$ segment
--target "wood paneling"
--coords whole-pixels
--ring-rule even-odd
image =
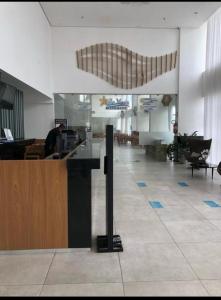
[[[11,160],[0,161],[0,250],[27,249],[62,248],[68,248],[68,219],[67,206],[67,178],[66,161],[28,160],[12,161]]]

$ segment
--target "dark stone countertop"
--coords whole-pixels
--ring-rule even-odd
[[[67,165],[68,171],[72,170],[73,169],[99,169],[100,167],[100,143],[91,141],[92,140],[87,140],[83,143],[67,157]]]

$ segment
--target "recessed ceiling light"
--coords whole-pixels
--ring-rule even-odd
[[[128,2],[124,1],[125,2],[120,2],[121,4],[126,5],[135,5],[133,6],[146,5],[150,3],[151,2],[134,2],[136,1],[132,2]]]

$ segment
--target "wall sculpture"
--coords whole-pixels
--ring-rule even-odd
[[[117,44],[107,43],[98,44],[92,45],[76,51],[77,63],[77,67],[80,69],[93,74],[113,85],[119,88],[126,89],[132,89],[143,85],[166,72],[170,71],[176,67],[177,57],[177,51],[162,56],[150,57],[143,56]]]

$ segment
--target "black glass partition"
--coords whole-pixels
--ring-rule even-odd
[[[113,235],[113,125],[106,125],[106,155],[104,158],[104,173],[106,176],[106,235],[100,236],[97,237],[97,252],[119,252],[123,250],[121,239],[119,235]]]

